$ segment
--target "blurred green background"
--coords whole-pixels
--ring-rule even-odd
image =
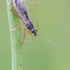
[[[70,70],[70,0],[30,0],[37,3],[38,3],[38,7],[33,11],[30,14],[31,17],[35,27],[36,29],[37,25],[36,18],[38,21],[38,33],[46,38],[50,39],[52,41],[57,44],[60,50],[60,54],[58,51],[56,47],[57,46],[55,46],[49,42],[45,40],[44,40],[37,36],[38,37],[35,37],[34,41],[25,43],[23,45],[23,53],[24,59],[23,57],[24,65],[24,70]],[[6,0],[1,0],[0,3],[0,70],[12,70],[11,63],[11,50],[10,37],[9,28],[7,12],[6,4]],[[34,5],[30,3],[26,3],[27,7],[28,5],[29,11]]]

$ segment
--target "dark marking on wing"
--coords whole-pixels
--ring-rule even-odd
[[[29,18],[26,11],[24,11],[24,13],[26,16],[27,20],[29,20]]]
[[[32,28],[34,28],[32,23],[29,21],[29,23],[31,23],[26,25],[28,29],[32,30]]]

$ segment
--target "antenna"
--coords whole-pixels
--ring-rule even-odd
[[[57,49],[60,54],[60,51],[57,45],[58,44],[56,44],[47,38],[46,38],[42,36],[37,33],[38,36],[43,39],[49,42],[55,46],[56,46]],[[38,30],[38,20],[37,22],[37,32]]]
[[[47,41],[51,43],[55,46],[56,46],[57,49],[60,54],[60,51],[58,47],[55,43],[48,39],[43,37],[44,36],[42,36],[38,34],[37,33],[38,36]]]
[[[37,21],[37,32],[38,30],[38,19]]]

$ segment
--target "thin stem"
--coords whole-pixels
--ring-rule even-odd
[[[12,53],[12,70],[23,70],[23,61],[22,50],[22,46],[19,46],[19,45],[21,42],[21,27],[15,31],[11,32],[13,31],[10,31],[11,45]],[[10,30],[14,29],[16,26],[20,24],[20,19],[13,14],[10,10],[11,8],[12,10],[12,0],[7,0],[7,10],[8,14],[9,28]]]

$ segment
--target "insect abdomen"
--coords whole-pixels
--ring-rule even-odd
[[[26,22],[30,20],[29,14],[28,10],[26,6],[22,0],[14,0],[15,2],[14,6],[15,10],[17,13],[21,18],[24,24],[26,25]]]

